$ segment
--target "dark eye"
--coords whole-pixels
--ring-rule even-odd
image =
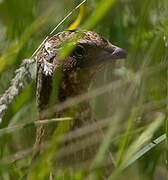
[[[81,45],[79,45],[73,50],[72,55],[73,56],[81,58],[85,55],[86,51],[85,53],[85,48]]]

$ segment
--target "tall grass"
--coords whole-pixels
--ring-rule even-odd
[[[35,102],[35,82],[30,83],[16,99],[14,103],[10,106],[1,123],[0,138],[0,179],[25,179],[29,176],[32,179],[48,179],[51,168],[54,173],[56,180],[69,179],[77,180],[82,179],[153,179],[167,179],[167,173],[167,125],[167,59],[168,53],[167,49],[168,45],[168,4],[167,0],[160,1],[154,0],[144,0],[140,1],[132,0],[93,0],[87,2],[88,14],[79,27],[93,30],[110,40],[113,44],[117,45],[127,50],[129,55],[125,62],[121,61],[106,68],[103,72],[99,73],[89,89],[89,96],[83,95],[70,100],[66,103],[66,107],[78,107],[78,104],[88,98],[92,109],[93,116],[96,121],[92,122],[89,121],[85,126],[78,129],[72,130],[70,121],[62,121],[50,140],[43,143],[41,148],[44,148],[44,152],[39,159],[30,172],[30,164],[32,148],[34,144],[37,114]],[[24,4],[21,0],[14,3],[14,0],[0,1],[0,31],[3,35],[0,39],[0,93],[2,94],[8,87],[15,70],[19,67],[21,60],[27,57],[31,57],[32,53],[61,19],[77,5],[80,1],[62,1],[26,0]],[[77,16],[79,11],[75,11],[56,31],[61,31],[67,29]],[[54,108],[65,108],[65,104],[60,104]],[[73,112],[67,112],[68,117],[73,116]],[[56,118],[52,123],[58,123]],[[55,92],[52,98],[56,98]],[[5,9],[11,10],[10,12]]]

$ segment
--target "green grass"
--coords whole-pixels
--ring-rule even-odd
[[[167,108],[167,64],[168,52],[167,48],[168,44],[168,4],[167,0],[160,1],[154,0],[144,0],[140,1],[132,0],[92,0],[87,2],[88,11],[88,15],[78,28],[84,29],[90,29],[95,31],[111,41],[114,44],[127,50],[128,52],[128,58],[123,62],[107,67],[103,72],[99,73],[89,89],[89,99],[93,114],[97,122],[92,122],[87,126],[71,131],[69,121],[62,122],[53,135],[51,139],[44,144],[45,149],[37,164],[34,165],[34,169],[30,172],[31,151],[35,140],[35,130],[37,115],[37,111],[35,103],[35,83],[33,82],[27,86],[17,98],[15,102],[11,104],[0,125],[0,179],[8,180],[11,179],[25,179],[29,176],[32,179],[47,179],[49,176],[49,172],[52,168],[56,180],[60,180],[103,179],[104,176],[108,179],[132,179],[139,180],[143,179],[147,180],[156,179],[167,179],[167,167],[166,163],[168,159],[167,141],[168,131]],[[0,93],[3,94],[8,87],[16,69],[20,66],[22,59],[31,57],[34,51],[52,30],[80,1],[62,1],[26,0],[24,4],[21,0],[14,3],[14,0],[5,0],[0,2],[0,33],[4,35],[0,39]],[[77,16],[79,11],[76,11],[60,26],[55,33],[67,29]],[[66,55],[69,51],[65,44],[64,54]],[[56,93],[53,91],[52,99],[56,99]],[[62,80],[59,71],[57,76],[59,76],[57,80]],[[67,117],[71,117],[74,112],[70,112]],[[76,163],[73,160],[80,157]],[[56,123],[57,119],[49,122]],[[79,101],[75,99],[73,103]],[[112,86],[108,85],[112,82]]]

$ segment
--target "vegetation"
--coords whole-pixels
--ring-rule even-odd
[[[77,28],[93,30],[100,34],[114,44],[127,50],[129,55],[125,61],[122,60],[116,64],[108,67],[102,72],[98,74],[95,80],[89,89],[90,100],[93,116],[97,119],[96,123],[91,123],[86,127],[82,127],[78,133],[71,131],[66,128],[68,120],[61,124],[67,132],[55,132],[52,139],[44,145],[45,150],[38,165],[34,166],[30,174],[30,165],[32,148],[35,140],[35,131],[38,124],[33,122],[37,119],[37,110],[35,100],[35,77],[34,68],[31,69],[34,80],[25,87],[21,93],[9,107],[0,124],[0,179],[8,180],[11,179],[26,179],[28,175],[32,179],[48,179],[51,166],[56,180],[105,179],[132,179],[136,180],[147,179],[168,179],[167,169],[168,153],[166,140],[168,133],[167,104],[167,79],[168,37],[168,1],[164,0],[160,1],[156,0],[91,0],[87,2],[87,14],[80,14],[82,21]],[[31,57],[35,50],[45,38],[60,21],[82,1],[68,0],[57,1],[33,0],[0,0],[0,94],[3,94],[10,85],[10,81],[15,76],[15,71],[20,65],[23,59]],[[79,14],[79,10],[75,10],[58,28],[55,33],[69,28]],[[72,160],[84,149],[89,149],[84,153],[87,159],[82,159],[75,164]],[[73,143],[66,146],[62,147],[63,142],[68,142],[68,137]],[[99,93],[96,97],[94,92],[98,92],[102,86],[105,93]],[[91,157],[89,152],[93,151],[97,149],[96,153]],[[70,157],[68,163],[64,157],[68,155]],[[52,123],[58,123],[57,119],[49,122]],[[86,11],[80,11],[80,13],[86,13]],[[46,119],[45,123],[49,123]]]

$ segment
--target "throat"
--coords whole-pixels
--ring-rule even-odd
[[[74,70],[69,72],[65,72],[63,75],[62,81],[60,87],[59,100],[60,98],[62,102],[68,98],[74,97],[79,95],[86,94],[88,92],[88,88],[92,80],[92,79],[89,72],[86,72],[82,70],[82,72],[79,68],[78,70]]]
[[[78,71],[64,72],[63,72],[61,81],[59,87],[57,100],[51,99],[52,95],[50,95],[54,92],[53,88],[53,78],[49,78],[45,76],[40,77],[38,78],[42,78],[42,81],[37,80],[37,84],[40,84],[38,89],[37,92],[37,102],[39,110],[40,119],[49,118],[48,115],[43,115],[42,111],[48,108],[49,108],[55,104],[64,102],[71,98],[78,96],[79,96],[83,94],[87,94],[89,85],[90,85],[91,81],[91,79],[88,72],[87,73],[83,71],[77,70]],[[77,121],[78,127],[79,127],[82,123],[91,118],[91,112],[88,100],[87,100],[81,103],[65,109],[62,111],[56,112],[51,114],[51,117],[73,117],[75,120],[76,118],[75,125]]]
[[[80,100],[80,95],[86,94],[86,96],[88,92],[88,88],[91,82],[91,78],[90,78],[88,73],[81,72],[80,70],[76,71],[73,71],[64,73],[62,79],[62,81],[60,85],[59,96],[59,100],[62,102],[64,102],[70,98],[74,99],[77,95]],[[65,117],[72,117],[76,120],[75,121],[74,127],[80,127],[91,119],[91,109],[88,100],[87,100],[72,106],[64,110],[61,114]]]

